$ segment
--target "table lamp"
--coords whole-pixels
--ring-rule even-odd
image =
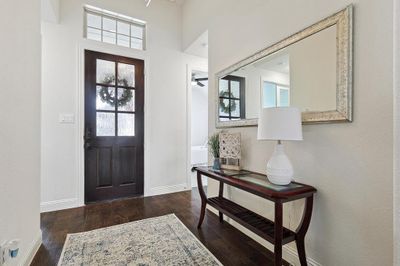
[[[277,144],[271,158],[270,159],[267,164],[267,177],[270,182],[277,185],[289,185],[293,179],[293,168],[291,163],[284,151],[284,146],[281,141],[292,140],[303,140],[302,131],[301,111],[297,108],[291,107],[278,107],[276,108],[263,108],[261,111],[258,122],[258,140],[276,140]]]

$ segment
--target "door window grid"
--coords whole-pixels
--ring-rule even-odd
[[[92,8],[94,7],[85,7],[85,37],[89,39],[131,48],[141,50],[145,50],[145,34],[146,22],[141,21],[108,11]]]
[[[114,76],[112,83],[99,82],[98,78],[96,76],[96,134],[98,137],[113,136],[135,136],[135,87],[120,85],[119,78],[114,78],[119,76],[119,72],[120,70],[119,65],[124,65],[133,67],[133,82],[135,79],[135,69],[134,65],[127,65],[122,63],[109,61],[98,59],[96,64],[96,68],[99,69],[99,62],[114,63],[115,65],[113,70]],[[102,88],[108,91],[110,96],[116,100],[114,106],[105,104],[99,98],[99,90]],[[127,103],[128,107],[124,106],[119,106],[118,101],[125,90],[132,93],[131,103]]]

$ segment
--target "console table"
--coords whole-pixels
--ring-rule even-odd
[[[302,266],[307,265],[304,240],[310,223],[313,205],[313,195],[317,190],[311,186],[295,182],[293,182],[287,186],[278,186],[270,183],[265,175],[245,170],[236,171],[232,170],[214,170],[210,167],[196,167],[198,187],[202,203],[198,228],[200,228],[205,216],[206,203],[218,210],[220,222],[223,222],[223,216],[224,214],[263,238],[274,245],[274,262],[276,266],[282,266],[282,246],[295,240],[297,248],[300,262]],[[224,184],[232,186],[274,202],[275,206],[275,219],[272,221],[253,212],[223,197]],[[305,205],[302,219],[298,227],[295,231],[283,227],[283,203],[300,199],[305,197]],[[219,181],[219,194],[217,197],[207,198],[203,188],[201,176],[203,175]]]

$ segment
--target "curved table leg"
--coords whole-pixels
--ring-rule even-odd
[[[311,219],[313,204],[313,195],[312,195],[308,197],[307,196],[305,203],[305,208],[304,210],[302,219],[296,231],[296,244],[299,256],[299,259],[302,266],[306,266],[307,264],[306,254],[305,250],[305,246],[304,239],[305,241],[305,236],[309,227]]]
[[[223,197],[223,195],[224,183],[220,181],[219,190],[219,197]],[[220,210],[219,212],[219,219],[222,224],[223,221],[223,214]]]
[[[204,219],[206,206],[207,200],[207,198],[203,188],[202,180],[201,175],[198,171],[197,173],[197,177],[198,189],[200,194],[201,200],[201,212],[198,225],[197,228],[200,228]]]

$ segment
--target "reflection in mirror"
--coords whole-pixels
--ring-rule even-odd
[[[286,47],[274,53],[243,67],[220,79],[219,84],[219,120],[223,121],[258,118],[260,108],[279,107],[285,107],[292,106],[297,107],[304,112],[330,111],[336,109],[336,26],[334,25]]]
[[[298,107],[302,112],[303,123],[352,122],[352,5],[331,16],[251,56],[216,74],[217,85],[217,114],[216,127],[249,126],[257,125],[259,113],[262,108],[280,107]]]
[[[219,116],[221,121],[238,120],[246,118],[245,111],[245,78],[236,76],[229,75],[219,80]]]

